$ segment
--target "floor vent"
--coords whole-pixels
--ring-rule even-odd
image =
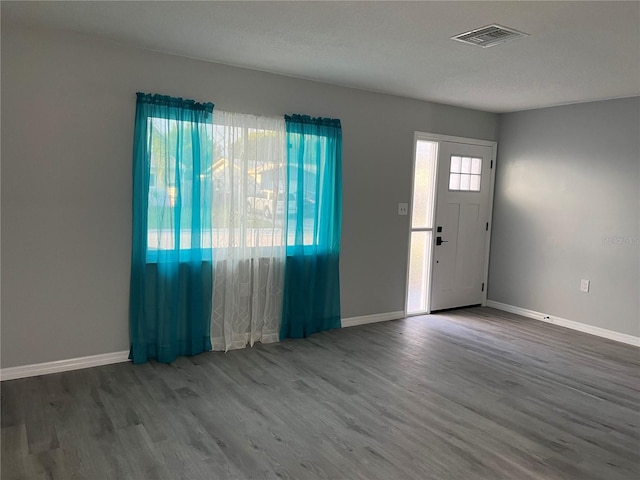
[[[486,48],[515,39],[528,36],[528,34],[509,28],[495,24],[487,26],[451,37],[451,39],[456,40],[461,42]]]

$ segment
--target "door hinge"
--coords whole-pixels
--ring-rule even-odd
[[[487,221],[486,226],[486,231],[488,231],[488,228],[489,224]]]
[[[491,160],[490,165],[490,169],[494,168],[493,167],[493,160]]]
[[[482,285],[481,291],[484,292],[484,289],[485,285],[483,282]]]

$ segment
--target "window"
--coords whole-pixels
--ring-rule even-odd
[[[188,161],[176,162],[176,157],[165,153],[180,149],[183,153],[182,159],[191,159],[190,125],[186,122],[156,118],[149,118],[150,176],[148,218],[148,250],[173,250],[177,238],[181,248],[188,248],[192,239],[192,210],[194,202],[209,206],[210,218],[202,218],[202,238],[201,247],[218,248],[233,246],[257,247],[284,244],[286,172],[286,154],[284,146],[284,121],[280,119],[216,111],[214,115],[213,133],[209,143],[212,150],[212,164],[200,170],[198,190],[193,188],[192,167]],[[179,234],[174,228],[176,209],[180,209],[180,223]],[[199,199],[192,199],[195,192],[199,192]]]
[[[481,185],[482,158],[464,157],[452,155],[451,157],[449,175],[449,191],[472,191],[479,192]]]
[[[193,231],[200,232],[199,247],[211,247],[211,237],[207,231],[212,221],[206,213],[211,203],[211,191],[207,172],[210,165],[200,165],[200,155],[195,154],[193,140],[197,137],[195,151],[203,145],[212,147],[211,138],[211,131],[195,123],[171,118],[147,117],[147,141],[149,168],[149,180],[147,218],[147,251],[153,251],[178,249],[187,251],[193,244]]]
[[[284,245],[286,207],[285,202],[287,188],[286,177],[286,160],[284,119],[217,111],[214,114],[213,141],[213,163],[209,177],[213,184],[213,235],[212,244],[213,248],[238,247],[267,247]]]
[[[306,139],[302,141],[302,136],[294,133],[290,135],[294,145],[304,144],[303,153],[300,157],[301,161],[288,166],[289,202],[287,217],[287,241],[289,245],[296,243],[306,246],[322,244],[320,237],[322,233],[318,226],[326,222],[325,216],[331,214],[321,200],[317,203],[317,193],[325,190],[327,181],[325,164],[327,147],[327,138],[319,135],[306,134]],[[295,148],[291,144],[288,148]]]
[[[333,200],[322,201],[322,192],[331,188],[334,179],[326,174],[325,162],[326,152],[331,146],[327,137],[320,134],[290,134],[291,143],[296,145],[296,154],[303,152],[298,162],[288,165],[286,140],[285,123],[282,118],[233,113],[215,110],[212,131],[207,132],[206,143],[211,165],[199,165],[194,174],[191,134],[195,124],[175,119],[149,117],[147,121],[147,139],[150,161],[147,226],[147,251],[189,249],[191,245],[207,248],[245,247],[258,248],[294,244],[310,246],[322,243],[320,237],[325,234],[320,227],[333,214]],[[200,235],[200,242],[194,242],[194,235]],[[203,228],[192,228],[195,222]]]
[[[426,313],[429,301],[429,293],[428,289],[431,267],[431,248],[433,233],[435,194],[435,183],[438,147],[438,142],[418,139],[415,143],[415,150],[413,180],[413,188],[409,258],[409,265],[406,307],[407,315]]]

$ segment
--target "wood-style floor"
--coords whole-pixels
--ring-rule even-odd
[[[421,479],[604,479],[640,479],[640,349],[486,308],[472,309],[331,331],[307,338],[225,353],[209,353],[164,365],[152,362],[138,367],[127,363],[1,383],[2,413],[1,480],[24,478],[98,479]]]

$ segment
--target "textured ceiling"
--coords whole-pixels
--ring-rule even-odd
[[[640,2],[239,2],[10,2],[2,1],[2,23],[70,30],[111,39],[123,44],[195,58],[374,91],[495,112],[507,112],[570,103],[640,95]],[[495,22],[528,33],[529,37],[485,49],[449,40],[451,36]]]

